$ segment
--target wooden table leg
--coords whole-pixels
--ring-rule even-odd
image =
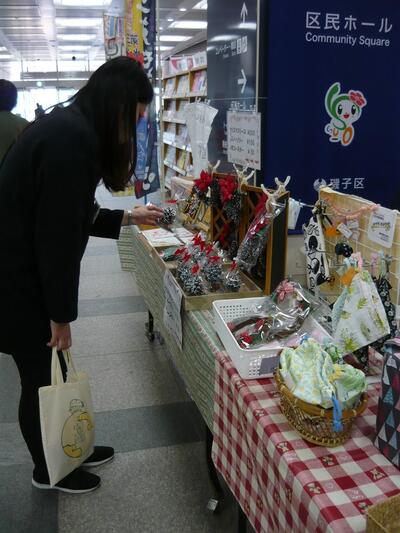
[[[213,490],[214,494],[209,500],[207,505],[207,509],[212,512],[216,512],[219,505],[223,498],[223,492],[217,473],[215,466],[212,459],[212,452],[213,434],[206,425],[206,438],[205,442],[206,450],[206,459],[209,478],[212,485]]]

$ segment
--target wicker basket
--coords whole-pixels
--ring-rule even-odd
[[[368,397],[366,393],[363,394],[360,403],[356,409],[346,410],[342,412],[342,421],[343,429],[339,432],[335,432],[332,427],[333,409],[326,409],[304,402],[293,395],[289,390],[285,384],[278,369],[275,373],[275,378],[280,395],[281,403],[281,408],[290,423],[300,434],[304,439],[315,444],[328,447],[335,447],[341,445],[349,438],[352,425],[356,417],[364,411],[368,402]]]
[[[400,494],[399,494],[376,504],[370,507],[367,511],[367,533],[400,533]]]

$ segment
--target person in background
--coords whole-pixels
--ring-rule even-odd
[[[153,89],[145,72],[138,62],[127,57],[118,57],[102,65],[90,78],[87,84],[72,98],[70,106],[55,109],[30,125],[8,152],[0,169],[0,296],[0,352],[11,354],[18,368],[21,380],[21,397],[19,411],[20,428],[34,462],[32,484],[39,489],[51,489],[41,438],[38,388],[51,384],[51,360],[53,346],[60,352],[69,348],[72,343],[70,323],[77,318],[80,263],[90,235],[118,239],[121,225],[140,224],[155,225],[163,215],[162,209],[154,206],[141,206],[130,211],[99,209],[95,201],[96,189],[101,179],[108,190],[121,191],[128,185],[136,165],[136,124],[153,97]],[[79,467],[52,488],[69,493],[82,493],[92,491],[100,485],[100,477]],[[96,446],[93,454],[82,466],[97,466],[114,458],[112,447]],[[65,361],[59,352],[60,362],[65,374]]]
[[[4,79],[0,79],[0,164],[9,148],[15,141],[19,135],[29,123],[21,117],[11,112],[17,104],[17,87],[11,82]]]
[[[45,112],[42,106],[38,103],[36,103],[35,115],[35,119],[37,119],[45,114]]]

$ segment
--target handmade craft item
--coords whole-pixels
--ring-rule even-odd
[[[328,280],[330,276],[329,266],[326,254],[326,248],[321,215],[317,209],[311,217],[308,223],[303,226],[304,242],[306,254],[307,270],[307,280],[308,288],[313,291],[320,285]]]
[[[379,399],[376,426],[376,432],[375,445],[387,459],[400,469],[400,338],[395,338],[386,342],[384,346],[384,353],[386,357],[382,375],[382,384],[381,395]]]
[[[187,294],[191,296],[197,296],[205,294],[207,292],[206,285],[205,281],[201,274],[200,265],[194,265],[189,271],[186,276],[183,285],[184,285],[184,289]]]
[[[241,285],[241,278],[240,271],[236,262],[237,261],[233,261],[225,277],[224,281],[224,285],[225,289],[229,292],[239,292]]]
[[[175,222],[177,214],[177,207],[173,206],[168,206],[163,209],[163,215],[161,219],[160,220],[160,225],[166,226],[170,226],[171,225]]]
[[[350,353],[370,344],[388,334],[390,330],[385,311],[383,305],[376,288],[368,271],[362,269],[357,271],[349,285],[345,287],[342,293],[333,306],[332,315],[332,325],[335,341],[344,353]],[[349,267],[354,268],[353,263],[347,262]]]
[[[367,386],[365,375],[359,370],[349,365],[335,363],[330,354],[332,347],[326,349],[313,339],[306,339],[297,349],[283,348],[280,359],[280,373],[288,388],[294,396],[308,403],[326,408],[330,408],[334,406],[335,401],[339,402],[339,408],[344,409],[354,408],[358,403]],[[337,353],[335,347],[333,353]]]

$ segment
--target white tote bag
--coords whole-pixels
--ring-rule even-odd
[[[67,381],[64,382],[56,348],[53,348],[51,368],[51,385],[39,388],[39,396],[41,431],[44,453],[49,474],[51,487],[53,486],[83,463],[93,452],[94,434],[93,411],[88,375],[83,372],[76,372],[70,352],[66,350],[63,354],[68,368]]]

